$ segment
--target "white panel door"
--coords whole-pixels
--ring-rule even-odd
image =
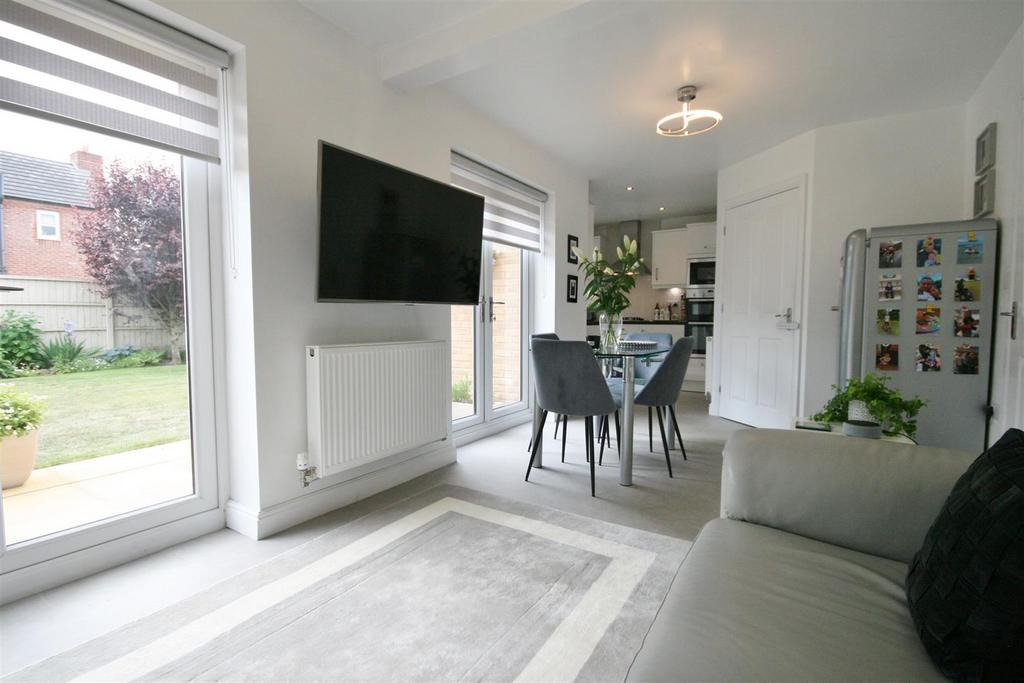
[[[718,286],[721,343],[716,338],[715,345],[721,364],[721,416],[757,427],[789,427],[796,416],[799,380],[799,345],[798,316],[802,257],[803,190],[792,188],[730,209],[726,212],[724,246],[720,251]]]

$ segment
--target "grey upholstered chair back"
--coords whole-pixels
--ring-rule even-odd
[[[532,334],[530,338],[531,342],[530,347],[532,350],[532,342],[537,339],[554,340],[556,341],[559,340],[559,336],[555,333],[535,333],[537,334]]]
[[[656,332],[632,332],[625,335],[624,339],[628,341],[653,341],[657,343],[657,348],[667,350],[671,349],[673,342],[672,335],[668,333]],[[648,380],[654,375],[661,363],[661,359],[655,359],[649,364],[641,361],[636,363],[635,370],[635,379]]]
[[[532,365],[538,403],[542,409],[562,415],[577,416],[590,416],[612,414],[617,408],[591,348],[585,341],[558,341],[534,338],[531,351]]]
[[[680,393],[687,369],[689,360],[695,343],[693,337],[684,337],[676,342],[657,369],[654,375],[636,396],[636,405],[655,406],[674,405]]]

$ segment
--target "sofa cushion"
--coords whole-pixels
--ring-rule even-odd
[[[914,556],[905,582],[911,613],[926,649],[946,674],[964,680],[1015,680],[1024,674],[1024,432],[1012,428],[993,446],[980,456],[957,482],[926,536],[921,550]]]
[[[704,526],[683,565],[627,677],[633,681],[739,681],[884,680],[945,681],[919,641],[906,605],[903,583],[907,565],[758,525],[719,518]]]

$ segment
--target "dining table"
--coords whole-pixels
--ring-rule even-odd
[[[633,486],[633,437],[635,380],[635,370],[637,361],[650,364],[653,359],[668,352],[668,349],[655,349],[643,344],[626,342],[617,345],[594,349],[595,362],[602,362],[608,368],[617,361],[621,362],[623,388],[621,437],[619,445],[620,463],[619,484],[623,486]],[[543,439],[541,437],[533,467],[543,467]],[[540,420],[541,410],[535,399],[533,415],[533,433],[535,433]]]

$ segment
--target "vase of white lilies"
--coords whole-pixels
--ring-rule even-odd
[[[622,328],[622,313],[630,304],[627,294],[636,286],[636,276],[640,274],[644,261],[637,253],[637,242],[626,235],[623,240],[623,244],[615,247],[619,262],[613,265],[606,260],[599,249],[595,248],[589,258],[577,248],[573,250],[579,260],[579,270],[584,273],[587,281],[584,290],[588,305],[588,310],[598,315],[600,330],[600,345],[603,350],[614,349],[620,340]]]

